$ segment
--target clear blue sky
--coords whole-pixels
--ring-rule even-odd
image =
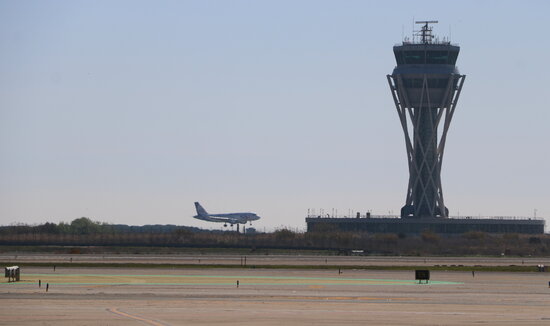
[[[134,224],[172,224],[217,227],[190,217],[195,214],[193,201],[200,201],[209,212],[253,211],[262,216],[256,228],[284,226],[303,228],[308,208],[338,209],[339,213],[371,210],[375,214],[397,213],[404,203],[408,176],[403,135],[385,78],[395,66],[391,47],[411,32],[413,19],[438,19],[435,34],[449,36],[462,47],[457,66],[467,77],[448,138],[442,175],[445,200],[451,215],[534,216],[550,217],[550,117],[548,99],[550,45],[548,22],[550,2],[544,1],[221,1],[0,1],[0,224],[58,222],[85,216],[102,222]]]

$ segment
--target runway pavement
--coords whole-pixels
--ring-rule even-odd
[[[506,256],[498,257],[407,257],[385,256],[332,256],[310,255],[276,255],[270,254],[259,255],[255,254],[243,255],[227,254],[223,255],[209,254],[168,254],[164,255],[152,254],[45,254],[20,253],[2,253],[0,257],[0,261],[8,261],[16,263],[74,263],[128,263],[204,265],[212,264],[229,265],[239,265],[246,256],[246,265],[302,265],[321,266],[326,265],[357,266],[432,266],[436,265],[473,266],[489,266],[528,265],[535,266],[539,264],[550,266],[550,258],[530,257],[510,257]]]
[[[357,324],[384,325],[550,325],[550,273],[515,273],[471,272],[432,272],[430,284],[416,284],[413,271],[389,271],[345,270],[340,274],[336,270],[252,269],[229,268],[215,269],[193,268],[157,269],[95,268],[57,268],[55,272],[50,268],[23,268],[21,282],[9,284],[5,281],[0,284],[0,325],[211,325],[215,324],[234,325],[353,325]],[[45,282],[49,284],[48,293],[45,289]]]

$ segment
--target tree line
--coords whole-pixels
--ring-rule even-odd
[[[346,232],[326,230],[322,232],[312,232],[300,233],[284,228],[268,233],[259,233],[253,232],[245,234],[229,231],[208,231],[196,228],[171,225],[153,225],[139,226],[117,225],[95,222],[87,218],[83,217],[68,223],[47,223],[33,226],[25,225],[13,225],[0,227],[0,245],[60,246],[153,247],[226,248],[248,248],[252,251],[262,248],[334,250],[343,254],[350,254],[359,251],[365,254],[392,255],[485,255],[550,256],[550,235],[492,234],[476,231],[450,236],[444,236],[428,231],[418,235],[412,235],[388,233]]]
[[[29,234],[72,235],[112,234],[123,233],[170,233],[179,230],[187,230],[191,232],[208,232],[199,228],[193,227],[170,225],[151,225],[137,226],[121,224],[111,224],[94,221],[86,217],[83,217],[75,219],[69,223],[64,222],[56,223],[47,222],[42,224],[35,225],[21,224],[17,224],[6,226],[0,226],[0,235]]]

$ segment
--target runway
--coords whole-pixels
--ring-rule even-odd
[[[7,325],[211,325],[215,324],[234,325],[335,325],[373,324],[377,325],[472,325],[482,323],[486,325],[546,325],[550,323],[550,293],[548,273],[521,273],[463,272],[432,272],[430,284],[418,284],[414,279],[414,271],[392,271],[346,270],[339,274],[336,270],[255,269],[225,268],[218,269],[190,268],[159,269],[95,268],[57,268],[55,272],[50,268],[29,268],[22,269],[22,281],[18,283],[0,283],[0,325]],[[45,291],[45,283],[49,283],[49,291]]]
[[[293,285],[297,286],[310,285],[326,286],[331,285],[354,285],[358,286],[377,285],[414,285],[419,283],[415,280],[368,279],[362,278],[330,277],[266,276],[234,275],[159,275],[152,274],[150,275],[92,274],[75,274],[53,273],[46,273],[42,274],[27,274],[20,282],[14,283],[0,283],[2,286],[10,286],[35,285],[40,281],[52,285],[130,285],[134,286],[141,285],[145,286],[166,285],[200,285],[204,286],[213,285],[236,285],[238,280],[240,286],[249,285]],[[430,281],[429,285],[439,285],[443,284],[450,285],[463,283],[456,282]]]
[[[510,257],[506,256],[498,257],[423,257],[369,256],[302,255],[292,254],[244,254],[240,255],[232,254],[160,254],[56,254],[49,253],[43,254],[24,253],[13,254],[2,253],[0,257],[0,261],[9,261],[15,263],[61,263],[102,263],[137,264],[163,264],[206,265],[210,264],[223,265],[240,265],[246,256],[246,265],[301,265],[318,266],[329,265],[352,266],[432,266],[436,265],[459,266],[484,266],[533,265],[544,264],[550,267],[550,257]]]

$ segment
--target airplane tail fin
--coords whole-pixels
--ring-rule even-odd
[[[205,209],[201,206],[199,202],[195,202],[196,211],[198,216],[207,216],[208,214]]]

